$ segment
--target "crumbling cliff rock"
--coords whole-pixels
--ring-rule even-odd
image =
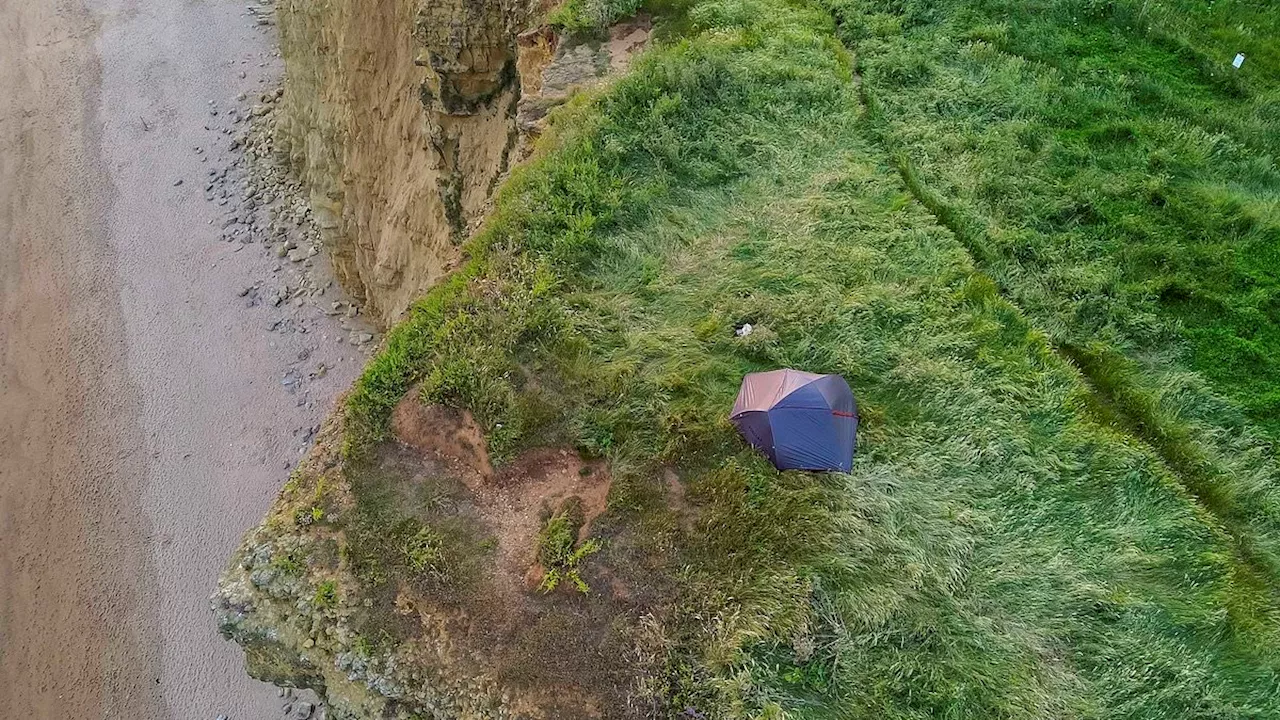
[[[282,2],[278,10],[281,44],[288,70],[277,135],[278,151],[286,154],[310,192],[313,208],[341,281],[365,302],[371,316],[388,325],[426,288],[438,281],[456,259],[468,225],[478,218],[498,178],[506,171],[516,139],[515,111],[519,96],[515,38],[532,15],[525,0],[422,0],[415,2],[356,0],[323,3],[311,0]]]
[[[363,302],[370,317],[388,326],[425,290],[437,282],[457,263],[462,243],[482,217],[488,201],[528,137],[537,133],[548,111],[577,90],[626,67],[626,60],[648,40],[649,22],[643,17],[621,23],[604,39],[566,42],[541,22],[550,6],[545,0],[338,0],[289,0],[277,6],[281,45],[287,68],[286,91],[280,103],[276,143],[310,193],[312,209],[341,283]]]

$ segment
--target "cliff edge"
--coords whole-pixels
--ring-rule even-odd
[[[244,647],[254,677],[318,691],[338,718],[920,718],[1255,717],[1280,715],[1280,485],[1268,395],[1280,382],[1262,348],[1277,341],[1276,172],[1276,15],[1236,4],[973,0],[702,0],[651,2],[570,0],[554,7],[483,1],[292,0],[279,11],[288,70],[279,143],[303,179],[345,279],[390,329],[383,344],[224,575],[213,605],[223,632]],[[745,373],[786,367],[844,376],[860,402],[858,449],[850,473],[781,472],[740,440],[726,416]]]

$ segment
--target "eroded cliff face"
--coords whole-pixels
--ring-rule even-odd
[[[538,0],[292,0],[279,4],[278,19],[287,76],[276,139],[278,151],[286,154],[311,195],[313,209],[343,285],[363,300],[369,315],[388,325],[424,290],[439,280],[456,261],[469,227],[478,220],[497,182],[507,170],[518,135],[516,112],[520,95],[516,37],[538,13]]]
[[[212,602],[222,633],[244,646],[249,674],[268,683],[317,690],[331,718],[521,718],[536,719],[615,716],[608,708],[633,706],[635,657],[623,628],[639,628],[643,607],[614,575],[591,579],[610,590],[586,612],[572,593],[548,596],[536,591],[536,550],[542,509],[576,503],[584,508],[583,523],[600,512],[610,485],[607,469],[552,447],[528,453],[502,469],[489,466],[480,429],[457,417],[432,415],[412,420],[420,402],[412,391],[401,403],[411,421],[397,421],[395,438],[361,461],[343,454],[343,411],[336,411],[260,526],[251,531],[224,574]],[[387,325],[451,270],[511,164],[526,153],[555,106],[622,69],[649,38],[649,18],[635,17],[612,27],[607,36],[567,39],[541,21],[550,7],[540,0],[287,0],[278,9],[288,80],[275,109],[259,116],[309,194],[315,220],[342,282],[363,301],[367,313]],[[408,493],[395,501],[396,510],[466,527],[459,534],[475,540],[446,588],[430,567],[431,537],[415,534],[387,562],[422,561],[414,583],[394,583],[369,572],[369,538],[396,530],[375,517],[356,491],[368,484]],[[429,490],[444,500],[425,509],[414,504]],[[569,652],[579,642],[596,649],[596,653]]]
[[[248,674],[268,683],[317,691],[331,720],[582,720],[652,717],[652,692],[639,681],[654,656],[642,651],[641,638],[652,631],[656,606],[652,578],[594,564],[587,580],[596,591],[588,598],[567,587],[549,595],[539,590],[538,536],[546,508],[577,507],[584,535],[604,511],[612,480],[604,462],[585,460],[569,449],[541,448],[529,451],[498,469],[490,465],[479,430],[466,412],[424,404],[408,395],[397,408],[392,440],[379,446],[358,468],[342,457],[340,421],[325,427],[316,449],[298,469],[263,524],[252,532],[221,580],[213,605],[222,632],[245,648]],[[407,515],[368,527],[367,509],[357,508],[372,477],[395,494]],[[370,556],[367,532],[398,536],[415,517],[427,523],[389,555]],[[420,555],[424,562],[409,580],[392,578],[395,564]],[[431,510],[413,501],[424,493],[434,498]],[[448,540],[426,527],[450,528]],[[663,526],[680,522],[674,515]]]

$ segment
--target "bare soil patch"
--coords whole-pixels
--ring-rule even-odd
[[[501,592],[514,602],[517,595],[537,587],[543,573],[536,560],[536,540],[543,521],[564,502],[575,497],[580,500],[584,515],[579,541],[590,536],[592,522],[606,510],[610,480],[603,462],[586,462],[576,452],[561,448],[538,448],[526,452],[496,471],[489,461],[482,432],[468,411],[423,403],[413,391],[393,409],[392,432],[400,443],[420,453],[425,460],[444,464],[470,492],[480,520],[496,541],[498,561],[494,578]]]
[[[391,425],[394,436],[403,444],[427,456],[445,462],[469,475],[489,476],[493,472],[486,449],[482,432],[468,411],[437,405],[427,405],[419,400],[416,390],[401,400],[393,410]]]
[[[544,573],[537,561],[538,536],[545,520],[575,498],[583,514],[578,542],[593,536],[607,512],[612,479],[604,462],[585,459],[569,448],[538,447],[497,468],[490,464],[479,427],[468,411],[423,403],[413,391],[394,408],[392,426],[396,448],[385,448],[378,466],[398,498],[420,498],[424,487],[443,488],[452,495],[450,515],[469,518],[477,525],[475,554],[485,555],[483,579],[442,597],[401,585],[396,612],[417,615],[425,638],[443,626],[463,651],[459,661],[517,690],[518,704],[548,718],[602,718],[602,708],[624,707],[636,676],[632,636],[642,610],[621,570],[609,567],[606,550],[583,561],[591,592],[582,595],[567,584],[548,594],[538,590]]]

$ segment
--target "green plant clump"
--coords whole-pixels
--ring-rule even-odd
[[[444,542],[440,534],[431,528],[424,526],[405,540],[402,551],[410,569],[417,573],[433,573],[438,574],[443,572],[445,563]]]
[[[548,21],[571,32],[586,33],[598,32],[621,18],[634,14],[642,4],[642,0],[566,0],[552,11]]]
[[[570,518],[570,514],[562,511],[554,514],[546,521],[538,536],[538,560],[545,572],[539,588],[542,592],[551,592],[567,580],[581,593],[588,593],[590,588],[579,572],[583,560],[601,549],[600,541],[592,537],[579,544],[577,540],[578,529]]]
[[[338,593],[336,581],[331,580],[327,580],[320,583],[317,588],[312,600],[312,605],[318,609],[326,609],[335,607],[338,600]]]

